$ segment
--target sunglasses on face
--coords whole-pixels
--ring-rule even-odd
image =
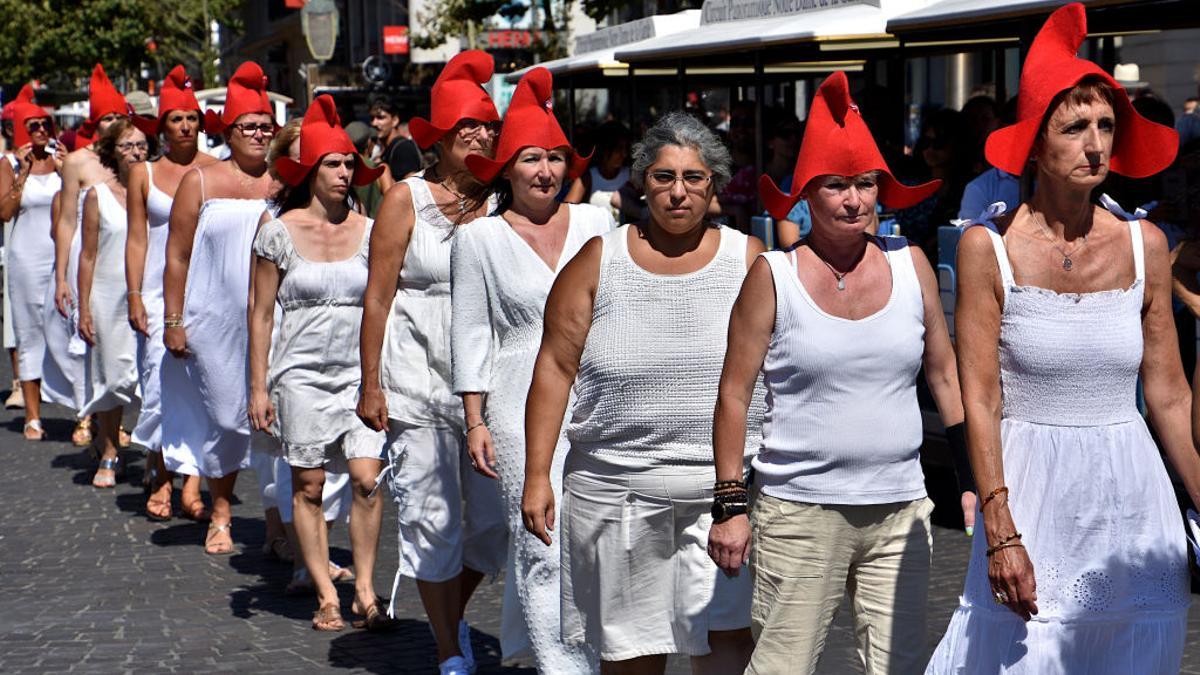
[[[51,130],[51,126],[50,122],[42,120],[35,120],[26,123],[26,129],[30,132],[37,133],[35,132],[44,131],[48,132]]]
[[[232,126],[238,130],[244,137],[254,137],[257,133],[265,137],[272,137],[275,133],[275,128],[273,124],[269,123],[237,123]]]
[[[460,122],[458,126],[458,134],[465,137],[471,137],[485,132],[491,135],[495,135],[499,133],[500,127],[500,122],[484,122],[477,120],[468,119]]]

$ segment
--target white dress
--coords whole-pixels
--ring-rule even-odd
[[[51,208],[54,195],[61,189],[62,180],[58,173],[28,176],[21,197],[20,207],[12,222],[12,238],[6,241],[6,269],[8,274],[10,302],[18,353],[20,377],[23,381],[42,379],[44,354],[46,349],[44,305],[48,287],[53,294],[54,243],[51,237]]]
[[[72,299],[70,315],[66,318],[58,312],[55,302],[55,284],[52,280],[47,289],[43,309],[45,332],[45,353],[42,390],[44,398],[76,410],[82,409],[87,400],[86,387],[86,363],[87,345],[78,332],[77,280],[79,255],[81,243],[83,205],[90,187],[80,191],[77,207],[76,227],[72,236],[66,272],[66,278]]]
[[[11,295],[8,277],[8,267],[6,263],[3,270],[4,293],[2,298],[3,326],[3,346],[7,349],[16,349],[16,337],[12,322]],[[12,234],[13,218],[3,223],[3,242],[6,247],[12,242]],[[14,176],[19,170],[19,164],[12,153],[5,152],[2,156],[3,160],[8,162],[14,171]]]
[[[185,292],[183,320],[191,356],[185,359],[166,357],[161,368],[162,408],[170,413],[162,416],[163,457],[168,471],[219,478],[249,466],[250,430],[247,405],[248,304],[252,246],[260,217],[266,208],[266,200],[218,198],[203,201],[193,244]]]
[[[126,209],[105,183],[92,187],[97,199],[99,218],[99,240],[89,301],[97,343],[88,350],[86,391],[87,402],[79,412],[80,416],[119,408],[134,402],[138,397],[138,383],[135,333],[129,324],[125,274],[125,247],[128,231]]]
[[[160,451],[162,446],[161,433],[162,410],[161,399],[161,367],[167,355],[163,341],[163,277],[165,270],[166,246],[169,232],[168,225],[173,199],[156,186],[153,179],[153,163],[147,162],[147,180],[149,184],[146,207],[148,226],[147,249],[141,289],[141,296],[147,317],[148,337],[137,333],[138,367],[142,398],[141,410],[132,435],[132,442],[154,452]]]
[[[1002,400],[1001,437],[1005,478],[1013,519],[1032,562],[1036,581],[1039,613],[1027,624],[1009,609],[994,602],[987,574],[986,537],[976,535],[961,603],[928,667],[928,673],[1021,674],[1085,673],[1123,675],[1179,672],[1190,600],[1186,539],[1173,490],[1159,452],[1136,405],[1137,380],[1143,354],[1142,312],[1145,284],[1141,223],[1130,221],[1136,279],[1129,288],[1078,294],[1061,294],[1042,288],[1015,285],[1003,241],[988,222],[1005,289],[999,345]]]
[[[560,562],[558,536],[549,548],[523,528],[520,506],[525,474],[524,427],[525,402],[542,334],[544,305],[551,287],[560,270],[590,238],[609,232],[615,226],[609,213],[590,205],[571,205],[567,237],[557,266],[552,270],[500,215],[474,220],[455,235],[452,256],[452,333],[454,393],[479,392],[487,394],[484,417],[495,444],[501,487],[509,522],[509,579],[519,598],[539,671],[560,674],[591,672],[597,668],[594,652],[584,647],[563,644],[560,629]],[[551,472],[553,491],[561,496],[563,464],[567,448],[566,434],[560,433]]]
[[[346,459],[381,457],[383,434],[365,427],[355,413],[361,372],[358,347],[363,298],[367,279],[367,256],[371,222],[367,223],[358,251],[344,261],[312,262],[299,255],[285,224],[276,218],[262,225],[254,243],[254,254],[275,263],[282,275],[277,294],[277,303],[282,308],[277,335],[272,345],[267,386],[277,414],[279,439],[289,463],[294,467],[321,468],[329,457],[330,447],[339,442]]]

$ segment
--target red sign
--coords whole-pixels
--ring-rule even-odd
[[[409,45],[408,26],[383,26],[383,54],[399,54],[401,55],[409,53]]]
[[[509,30],[487,31],[487,48],[492,49],[507,49],[528,48],[532,47],[535,37],[530,31]]]
[[[285,8],[296,9],[302,9],[307,1],[305,0],[285,0]]]

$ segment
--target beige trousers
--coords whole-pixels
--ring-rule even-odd
[[[752,605],[752,630],[757,642],[747,673],[754,675],[785,675],[815,672],[830,625],[846,591],[850,595],[859,654],[867,675],[921,673],[924,668],[927,596],[932,546],[930,515],[934,504],[928,499],[877,505],[825,505],[794,502],[761,494],[752,513],[753,533],[750,564],[754,574]]]

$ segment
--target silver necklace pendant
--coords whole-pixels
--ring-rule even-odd
[[[1073,266],[1072,260],[1068,257],[1064,257],[1062,264],[1063,269],[1068,272],[1072,270]]]
[[[837,277],[837,291],[844,291],[845,289],[844,277]]]

